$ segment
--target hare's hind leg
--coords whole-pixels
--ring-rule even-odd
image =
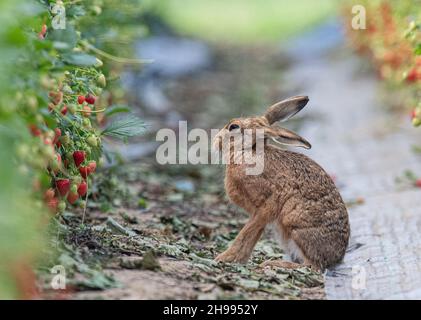
[[[314,267],[309,261],[305,261],[303,264],[282,260],[270,260],[264,262],[259,265],[260,268],[271,267],[277,267],[287,269],[296,269],[304,267],[308,267],[316,271],[321,271],[316,267]]]
[[[271,260],[263,262],[259,266],[260,268],[271,267],[276,267],[288,269],[295,269],[305,266],[298,263],[282,260]]]
[[[246,263],[248,260],[257,242],[260,238],[267,224],[265,220],[261,217],[255,214],[246,224],[237,236],[234,241],[230,248],[225,251],[216,257],[215,261]]]

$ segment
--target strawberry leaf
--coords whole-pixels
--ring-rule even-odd
[[[125,113],[130,111],[130,107],[129,107],[125,105],[112,105],[105,111],[105,115],[108,117],[117,113]]]
[[[113,137],[118,138],[123,140],[127,140],[127,138],[140,135],[144,133],[145,129],[145,123],[139,118],[132,114],[130,114],[122,118],[118,119],[111,123],[108,127],[103,130],[101,134],[104,135]]]
[[[421,43],[418,43],[414,51],[415,54],[417,55],[421,55]]]

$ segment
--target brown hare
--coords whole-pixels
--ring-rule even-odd
[[[283,261],[268,261],[262,266],[271,265],[287,268],[293,268],[305,265],[318,270],[323,270],[340,262],[344,256],[348,244],[350,229],[347,209],[332,179],[318,164],[303,154],[280,149],[276,144],[281,144],[311,148],[310,144],[303,138],[289,130],[272,125],[277,121],[286,120],[300,111],[310,100],[305,96],[296,96],[277,103],[269,108],[263,116],[233,119],[214,137],[214,145],[217,150],[222,151],[224,143],[229,145],[230,158],[232,161],[233,143],[232,134],[244,135],[245,130],[254,132],[251,146],[252,152],[257,153],[256,148],[258,140],[256,132],[258,128],[262,132],[263,154],[261,160],[264,164],[262,172],[257,175],[247,174],[246,170],[251,164],[229,161],[226,166],[225,181],[225,190],[232,202],[241,207],[249,213],[250,219],[237,236],[230,248],[216,257],[216,261],[243,263],[247,262],[256,244],[267,225],[273,225],[279,236],[280,242],[285,252],[291,256],[295,262]],[[247,148],[245,142],[243,148]]]

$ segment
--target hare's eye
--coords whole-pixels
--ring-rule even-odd
[[[239,128],[239,125],[235,124],[231,124],[229,127],[229,131],[231,131]]]

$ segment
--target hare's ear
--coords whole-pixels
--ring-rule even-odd
[[[264,115],[270,124],[272,124],[277,121],[284,121],[288,119],[297,113],[308,103],[309,99],[307,96],[295,96],[279,102],[275,104],[268,108],[268,109]]]
[[[266,138],[270,138],[271,139],[275,142],[281,144],[293,146],[307,148],[305,149],[309,149],[311,148],[311,144],[305,139],[292,131],[288,130],[284,128],[277,128],[269,127],[271,128],[265,130],[265,134]]]

